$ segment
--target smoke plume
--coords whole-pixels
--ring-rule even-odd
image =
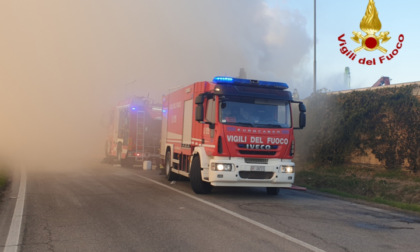
[[[237,76],[241,67],[245,68],[248,78],[289,82],[293,88],[310,88],[311,84],[305,83],[310,77],[303,67],[310,52],[312,42],[305,30],[305,18],[297,12],[291,12],[279,6],[271,7],[262,0],[246,1],[205,0],[201,1],[187,0],[170,1],[158,0],[95,0],[73,1],[40,0],[36,1],[1,1],[0,6],[0,31],[2,35],[0,42],[0,113],[2,118],[0,155],[11,156],[26,162],[44,162],[55,160],[63,161],[66,157],[83,158],[102,157],[105,129],[102,121],[113,105],[129,95],[149,96],[157,101],[170,89],[203,80],[210,80],[216,75],[226,75]]]

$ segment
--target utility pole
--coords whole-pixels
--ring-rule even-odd
[[[315,95],[316,93],[316,0],[314,0],[314,63],[313,67],[314,75],[313,92]]]

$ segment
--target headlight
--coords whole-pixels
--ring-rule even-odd
[[[211,170],[216,171],[231,171],[232,169],[232,164],[218,163],[212,163],[211,166]]]
[[[294,167],[292,166],[282,166],[281,168],[281,172],[284,173],[293,173],[294,171]]]

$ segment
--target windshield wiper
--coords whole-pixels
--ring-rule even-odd
[[[283,127],[279,124],[256,124],[257,126],[264,127],[270,127],[277,128],[281,128]]]
[[[249,126],[254,127],[254,124],[253,124],[249,122],[236,122],[233,124],[243,126]]]

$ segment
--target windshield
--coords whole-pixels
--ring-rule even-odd
[[[225,124],[242,126],[263,127],[270,128],[274,127],[281,128],[291,128],[290,107],[288,101],[266,100],[257,100],[247,101],[249,102],[229,101],[224,101],[220,102],[219,115],[219,119],[221,123]]]

